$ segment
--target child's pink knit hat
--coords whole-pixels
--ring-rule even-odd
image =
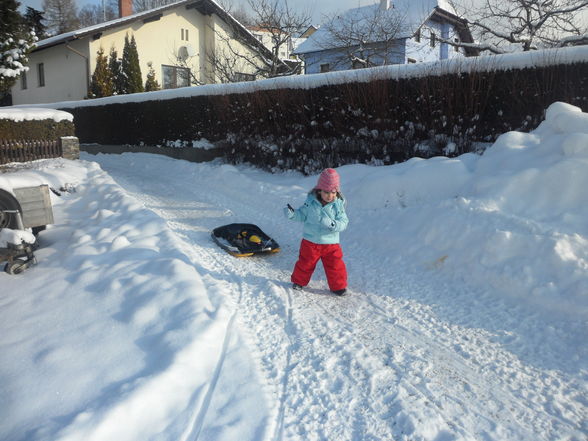
[[[315,189],[322,190],[329,192],[334,191],[340,191],[340,179],[337,171],[331,168],[327,168],[320,174],[317,185],[316,184]]]

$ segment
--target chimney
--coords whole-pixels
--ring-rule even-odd
[[[119,18],[121,18],[127,16],[132,15],[132,0],[119,0]]]
[[[391,1],[389,0],[380,0],[380,7],[382,10],[386,10],[390,9],[390,5]]]

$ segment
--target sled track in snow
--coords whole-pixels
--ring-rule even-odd
[[[296,251],[294,246],[282,243],[282,253],[266,257],[233,258],[215,246],[209,236],[211,228],[235,221],[234,212],[251,219],[263,219],[275,232],[287,233],[272,215],[261,214],[245,201],[214,192],[204,182],[178,200],[147,179],[142,183],[125,182],[125,187],[137,191],[133,195],[167,221],[173,231],[184,241],[183,250],[192,260],[206,283],[208,277],[225,284],[234,309],[226,329],[222,351],[205,398],[186,433],[185,441],[198,440],[218,380],[229,341],[237,326],[257,360],[262,386],[267,389],[270,408],[274,408],[273,425],[267,432],[272,441],[297,440],[412,440],[493,440],[548,441],[581,426],[581,416],[544,408],[539,398],[541,394],[566,394],[566,385],[559,386],[556,374],[542,374],[544,379],[540,384],[533,383],[537,376],[497,344],[482,330],[462,328],[440,321],[430,309],[413,301],[394,297],[394,290],[434,289],[398,274],[381,275],[376,271],[357,275],[355,285],[393,287],[391,295],[382,295],[370,290],[354,290],[344,298],[329,295],[323,278],[302,292],[292,292],[289,277]]]
[[[195,417],[188,427],[186,432],[182,436],[180,441],[198,441],[207,413],[219,379],[221,375],[222,369],[227,352],[230,340],[233,333],[234,324],[237,312],[235,311],[231,316],[227,325],[220,355],[215,367],[214,372],[202,403],[197,411],[194,415]]]
[[[285,397],[287,396],[288,382],[289,375],[288,377],[287,371],[283,376],[282,383],[282,387],[280,392],[280,396],[278,413],[276,418],[274,434],[272,438],[273,441],[280,441],[283,439],[284,429],[284,418],[286,403]],[[287,329],[292,327],[292,308],[291,306],[292,302],[290,294],[287,292],[287,315],[285,328]],[[289,346],[286,355],[285,364],[287,368],[291,365],[292,355],[290,347]]]

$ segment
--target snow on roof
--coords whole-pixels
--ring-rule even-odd
[[[53,109],[24,107],[20,108],[12,107],[0,107],[0,119],[6,119],[16,121],[53,119],[56,123],[64,120],[73,121],[73,115],[67,112]]]
[[[295,53],[300,54],[320,51],[333,46],[330,35],[330,29],[335,28],[339,25],[343,26],[347,23],[353,23],[354,29],[369,28],[377,15],[383,20],[392,22],[396,19],[400,19],[403,25],[396,38],[407,38],[412,36],[416,31],[430,16],[436,7],[455,15],[455,9],[445,0],[391,0],[391,7],[386,10],[381,10],[380,3],[351,9],[338,16],[327,26],[322,26],[303,43],[298,48]]]
[[[98,24],[87,27],[81,29],[60,34],[37,42],[35,46],[35,50],[41,49],[55,45],[65,41],[72,40],[110,28],[114,27],[143,18],[158,14],[165,10],[172,9],[182,4],[199,3],[192,0],[181,0],[152,9]],[[225,12],[227,16],[240,25],[243,29],[249,33],[249,31],[228,12],[215,0],[206,0]],[[253,35],[250,36],[254,39]]]
[[[188,3],[189,0],[180,0],[180,1],[131,15],[112,20],[61,34],[42,40],[36,43],[35,49],[40,49],[57,44],[63,41],[76,39],[88,34],[89,34],[120,25],[139,19],[146,16],[155,14],[163,10],[172,8],[183,3]]]
[[[244,93],[253,93],[265,90],[282,89],[306,89],[355,82],[368,82],[376,80],[399,79],[459,73],[494,71],[539,67],[555,64],[563,64],[567,65],[586,61],[588,57],[588,45],[563,48],[476,57],[450,59],[423,63],[390,65],[364,69],[331,72],[319,74],[287,76],[255,81],[221,84],[212,84],[108,97],[95,99],[54,103],[35,104],[36,107],[65,108],[73,108],[108,105],[118,103],[152,101],[199,96],[226,95]]]

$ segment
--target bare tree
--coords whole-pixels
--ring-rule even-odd
[[[215,50],[207,53],[205,59],[207,70],[204,77],[200,76],[201,72],[195,62],[199,61],[199,55],[178,57],[174,55],[171,60],[172,64],[190,72],[190,84],[201,85],[211,81],[221,83],[227,83],[254,80],[260,77],[267,78],[271,69],[271,53],[267,48],[265,53],[258,47],[253,47],[247,44],[239,44],[239,37],[230,30],[228,34],[214,30],[218,42],[215,46]]]
[[[79,28],[79,21],[77,17],[77,9],[75,0],[43,0],[42,6],[48,31],[53,35],[68,32]]]
[[[588,42],[588,0],[476,0],[453,0],[453,5],[458,14],[465,20],[480,41],[474,44],[458,43],[447,41],[447,43],[464,47],[469,46],[475,47],[482,51],[489,51],[493,53],[501,53],[519,51],[528,51],[541,48],[561,46],[575,42]]]
[[[214,77],[216,81],[225,83],[294,74],[299,72],[297,63],[285,63],[279,56],[281,49],[289,42],[292,35],[298,34],[307,28],[310,22],[310,14],[305,12],[296,12],[289,5],[287,0],[248,0],[249,5],[252,15],[248,15],[242,8],[230,13],[232,4],[225,6],[226,9],[219,9],[217,13],[224,16],[227,26],[222,29],[213,29],[214,35],[217,42],[214,53],[207,53],[206,58],[207,64],[211,70],[208,77]],[[200,69],[194,69],[193,62],[197,60],[197,54],[192,57],[177,58],[172,63],[177,66],[190,69],[192,84],[202,84],[203,80],[199,77]],[[256,28],[270,35],[270,47],[266,47],[234,17],[240,14],[250,23],[254,23]]]
[[[334,65],[341,64],[348,64],[355,68],[372,67],[378,65],[392,64],[393,56],[397,48],[397,40],[406,27],[406,13],[397,9],[384,9],[376,6],[371,8],[363,8],[355,13],[348,13],[340,15],[335,14],[327,17],[323,32],[326,38],[320,39],[317,43],[321,49],[334,51],[331,61]]]
[[[81,27],[86,27],[112,20],[118,18],[118,6],[116,0],[112,0],[103,4],[89,4],[84,6],[78,13],[78,17]]]
[[[311,21],[310,13],[306,11],[296,11],[289,5],[287,1],[269,0],[248,0],[249,5],[253,12],[253,16],[256,23],[257,28],[270,35],[270,48],[272,55],[269,76],[275,76],[279,74],[283,64],[279,54],[284,46],[291,44],[292,36],[299,35],[310,25]],[[290,69],[285,73],[290,74],[294,73]]]
[[[136,12],[141,12],[170,4],[180,0],[133,0],[133,12],[138,13]]]

